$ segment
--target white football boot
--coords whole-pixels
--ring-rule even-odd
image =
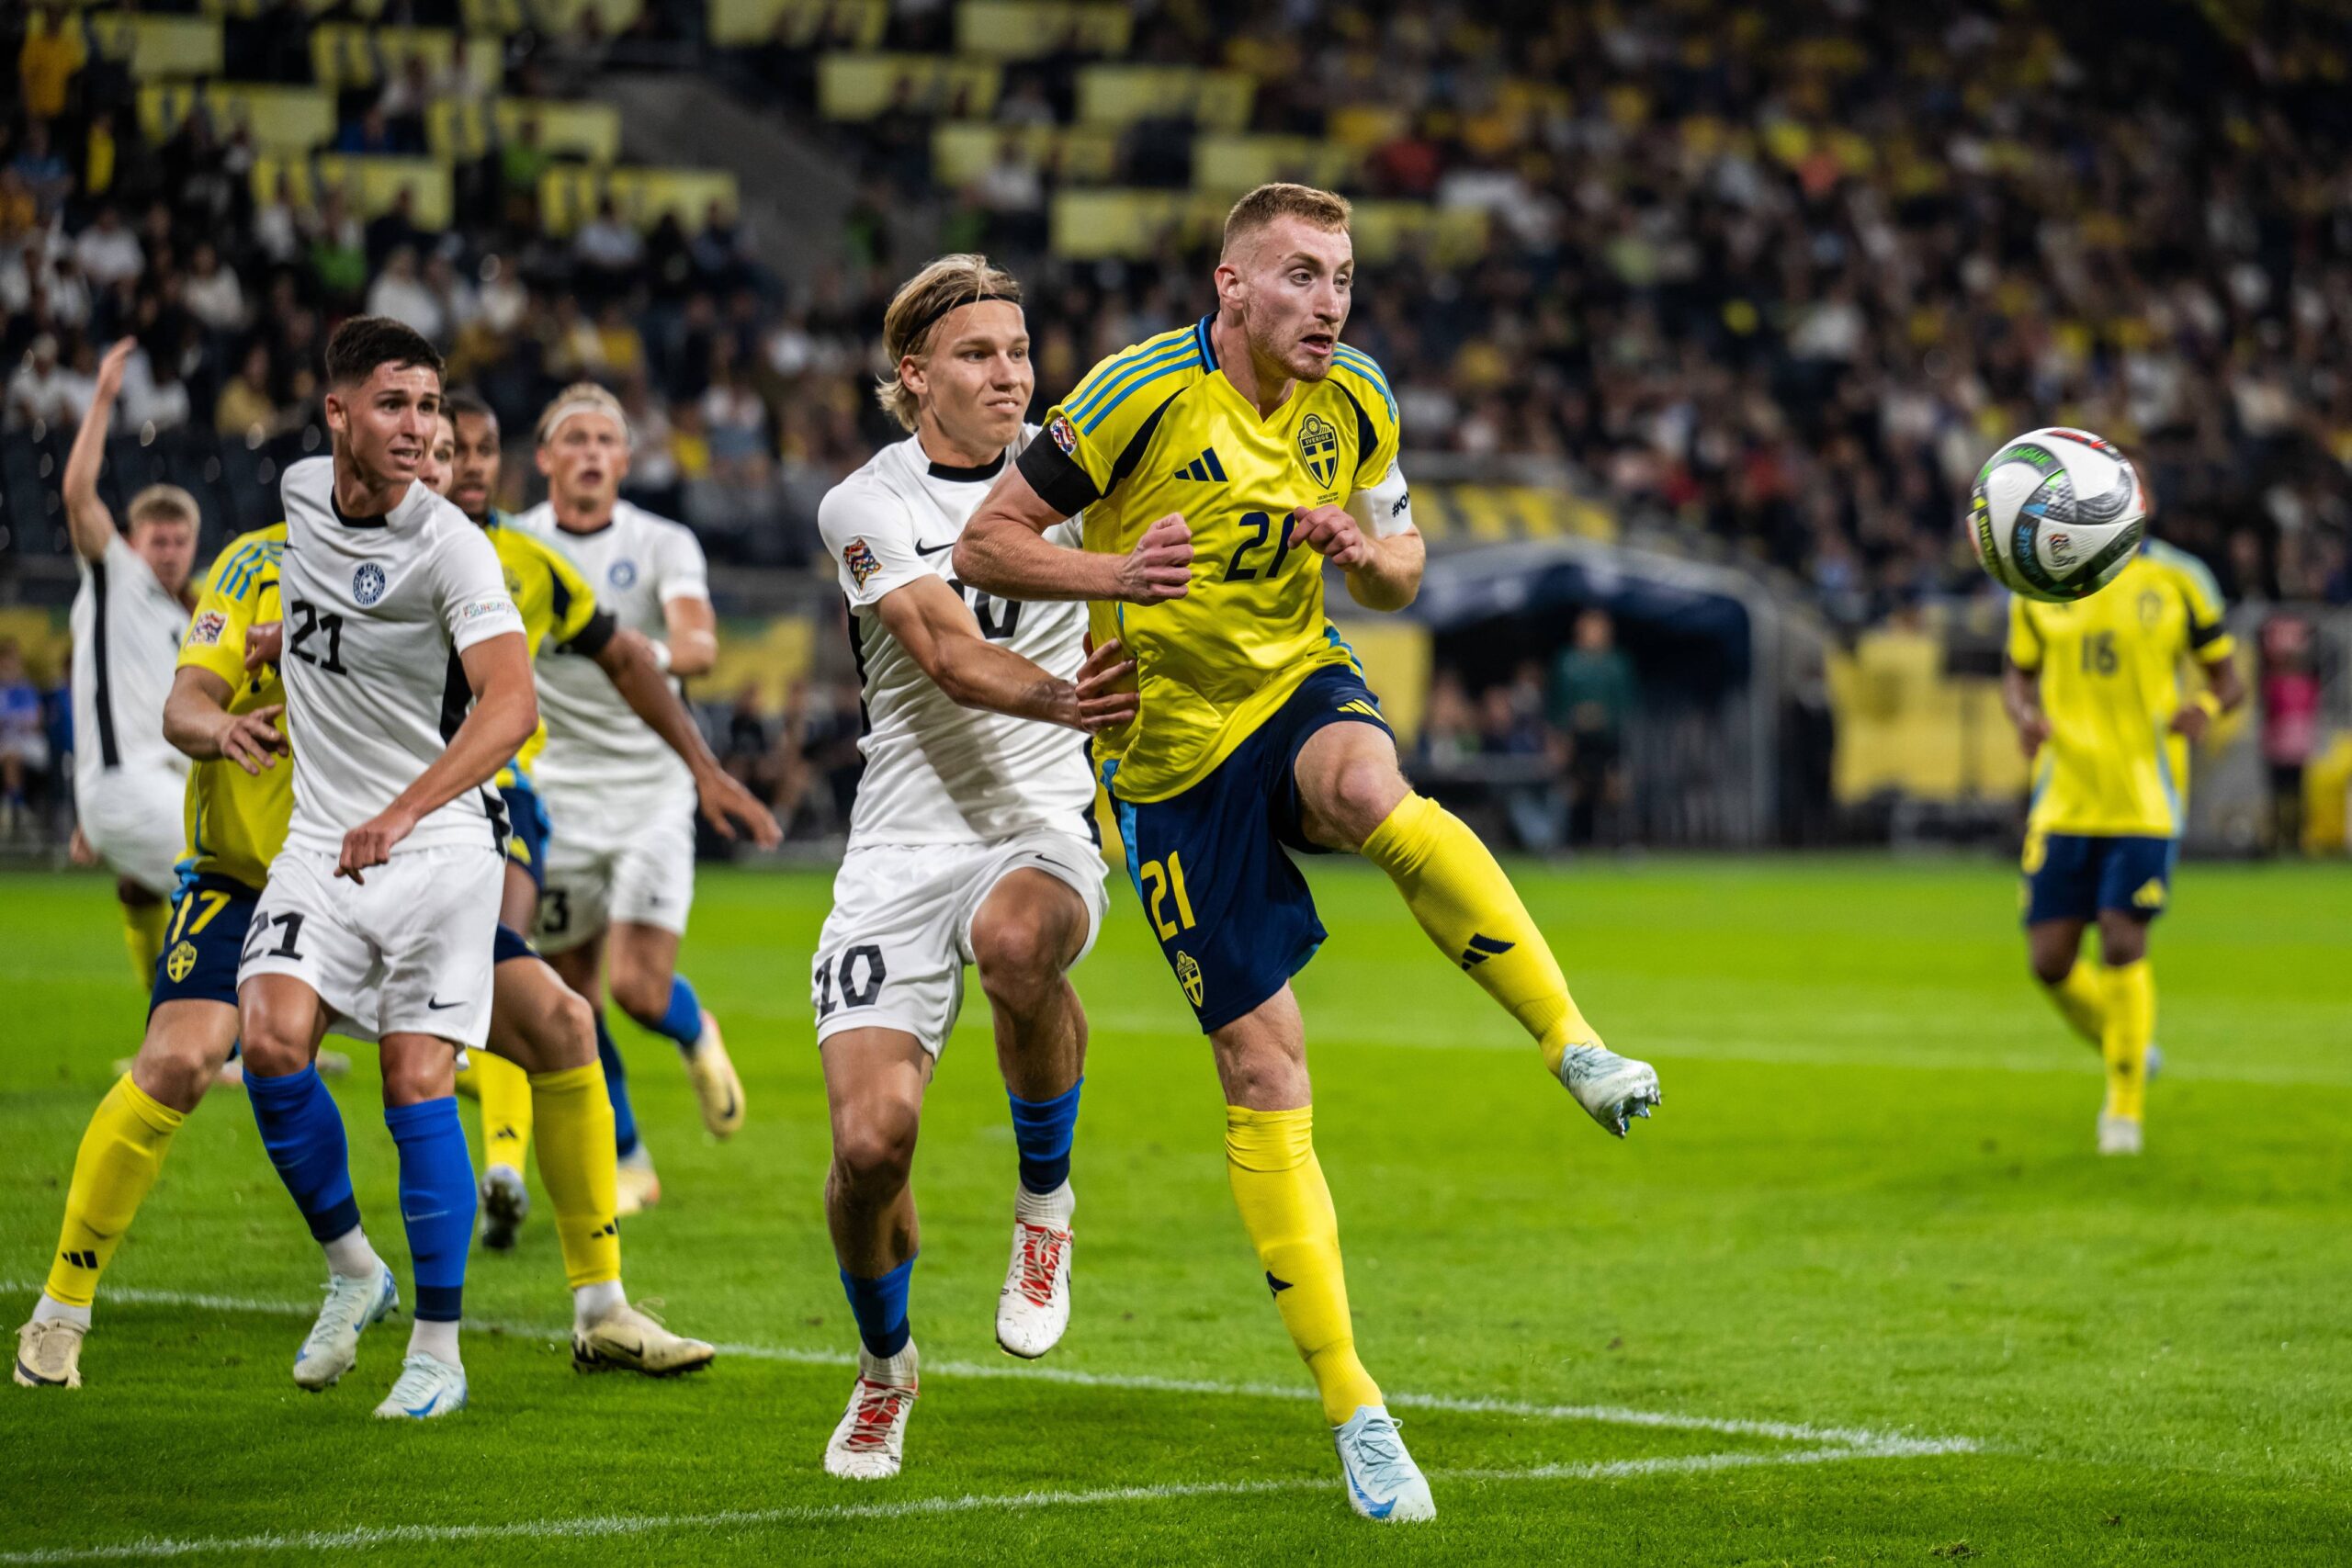
[[[465,1409],[468,1396],[467,1379],[462,1368],[452,1366],[429,1354],[413,1351],[403,1358],[401,1373],[384,1400],[373,1410],[376,1417],[390,1419],[428,1419],[455,1414]]]
[[[2137,1156],[2143,1153],[2143,1130],[2142,1121],[2101,1112],[2098,1124],[2098,1150],[2101,1156]]]
[[[1436,1512],[1428,1483],[1402,1442],[1398,1424],[1383,1406],[1364,1405],[1333,1433],[1351,1506],[1360,1516],[1381,1522],[1410,1522],[1432,1519]]]
[[[77,1360],[87,1329],[84,1325],[63,1318],[28,1321],[19,1328],[19,1348],[13,1368],[13,1382],[28,1388],[51,1387],[79,1389],[82,1385]]]
[[[687,1073],[697,1098],[706,1126],[715,1138],[727,1139],[741,1129],[744,1119],[744,1099],[741,1082],[728,1053],[716,1017],[706,1008],[701,1013],[701,1031],[694,1046],[684,1053]]]
[[[1052,1194],[1035,1195],[1019,1189],[1011,1256],[996,1314],[996,1337],[1001,1349],[1020,1359],[1035,1359],[1053,1348],[1066,1332],[1069,1315],[1069,1281],[1074,1196],[1067,1181]]]
[[[588,1325],[575,1325],[571,1341],[574,1370],[583,1372],[620,1369],[662,1378],[699,1371],[708,1366],[716,1354],[713,1345],[676,1334],[646,1311],[624,1303]]]
[[[1596,1043],[1569,1046],[1558,1068],[1559,1080],[1599,1125],[1621,1138],[1626,1135],[1632,1117],[1648,1118],[1662,1098],[1656,1071],[1649,1064],[1619,1055]]]
[[[918,1355],[912,1340],[888,1359],[875,1357],[860,1346],[859,1371],[846,1412],[829,1440],[824,1458],[825,1472],[841,1479],[884,1480],[896,1476],[900,1469],[907,1422],[918,1393]]]
[[[326,1301],[299,1351],[293,1369],[293,1381],[305,1389],[316,1393],[331,1386],[354,1366],[359,1334],[394,1311],[399,1303],[396,1282],[388,1266],[373,1280],[331,1275],[325,1290]]]

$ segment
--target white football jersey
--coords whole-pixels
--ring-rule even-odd
[[[853,813],[850,846],[992,841],[1043,829],[1091,837],[1094,791],[1085,737],[1060,726],[966,707],[952,701],[886,629],[877,604],[887,593],[927,575],[945,581],[969,604],[984,635],[1063,679],[1074,679],[1082,661],[1087,615],[1083,602],[1012,602],[966,589],[953,575],[953,547],[1004,462],[971,470],[932,464],[914,436],[887,447],[828,493],[819,508],[820,527],[851,608],[851,630],[863,683],[867,731],[860,744],[866,761]],[[1077,545],[1075,519],[1046,532],[1056,544]],[[1027,425],[1007,459],[1036,432]]]
[[[684,761],[636,715],[594,660],[558,650],[536,660],[537,681],[548,739],[533,770],[537,783],[552,795],[574,791],[692,795],[692,778]],[[591,533],[570,533],[558,525],[551,504],[542,503],[513,519],[513,525],[551,545],[576,567],[619,625],[656,640],[666,637],[665,603],[674,599],[708,600],[707,570],[701,545],[688,528],[621,500],[605,527]]]
[[[458,654],[488,637],[524,631],[494,548],[481,530],[420,481],[382,518],[346,519],[334,502],[332,458],[301,461],[288,468],[280,486],[288,532],[279,570],[284,619],[281,669],[293,757],[295,802],[288,839],[289,848],[337,853],[346,832],[378,815],[441,755],[470,706],[471,695]],[[486,788],[466,791],[425,818],[393,852],[453,844],[496,844]]]
[[[190,611],[162,585],[145,561],[120,536],[109,539],[102,561],[79,561],[81,584],[71,608],[74,782],[78,792],[110,770],[167,770],[186,776],[190,761],[164,739],[161,715],[174,679],[180,639],[187,630]]]

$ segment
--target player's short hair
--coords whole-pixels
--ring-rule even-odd
[[[348,387],[367,380],[379,367],[390,365],[397,368],[420,367],[430,369],[437,378],[445,373],[445,361],[428,340],[407,325],[389,317],[362,315],[346,320],[332,335],[324,358],[331,386]]]
[[[961,253],[941,256],[926,265],[899,289],[886,310],[884,324],[884,349],[890,369],[876,388],[880,406],[910,432],[917,427],[918,401],[914,394],[901,384],[896,368],[904,358],[924,355],[931,330],[953,310],[984,300],[1000,299],[1020,306],[1023,297],[1020,284],[1011,274],[982,254]]]
[[[1238,242],[1267,227],[1279,218],[1295,217],[1315,227],[1334,231],[1346,231],[1351,225],[1352,208],[1346,198],[1331,192],[1301,184],[1278,182],[1261,185],[1239,198],[1229,211],[1224,229],[1221,254],[1230,256]]]
[[[134,495],[126,511],[126,517],[132,532],[146,524],[181,522],[193,528],[200,525],[200,513],[195,498],[185,488],[166,483],[159,483],[146,487]]]
[[[535,443],[542,446],[551,441],[560,425],[574,415],[584,413],[601,413],[613,420],[627,444],[630,439],[629,425],[619,400],[607,389],[596,383],[582,381],[565,388],[543,411],[535,428]]]
[[[482,397],[469,389],[445,390],[442,403],[443,411],[454,420],[458,417],[488,418],[493,425],[498,423],[495,412]]]

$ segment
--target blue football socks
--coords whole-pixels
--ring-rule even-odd
[[[1059,1189],[1069,1179],[1074,1134],[1083,1081],[1082,1077],[1065,1093],[1042,1101],[1030,1101],[1008,1093],[1018,1154],[1021,1183],[1030,1192],[1043,1195]]]
[[[614,1115],[616,1153],[624,1159],[637,1152],[639,1141],[628,1090],[626,1068],[608,1027],[603,1008],[594,1009],[594,1022],[597,1048]]]
[[[650,1026],[654,1031],[675,1043],[682,1051],[691,1052],[702,1034],[702,1008],[697,996],[691,985],[682,975],[673,977],[668,1004],[662,1019]]]
[[[416,1296],[414,1313],[418,1320],[453,1322],[460,1317],[467,1257],[477,1211],[474,1176],[454,1095],[410,1105],[386,1108],[385,1118],[399,1152],[401,1206],[412,1256]]]
[[[842,1269],[840,1276],[865,1348],[875,1358],[886,1359],[902,1350],[910,1337],[908,1303],[911,1271],[915,1259],[911,1257],[878,1279],[860,1279]]]
[[[359,1226],[360,1215],[349,1175],[345,1134],[338,1109],[311,1065],[298,1073],[271,1078],[246,1073],[245,1086],[265,1147],[317,1240],[326,1244]]]

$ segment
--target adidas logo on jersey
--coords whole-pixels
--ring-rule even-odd
[[[1173,479],[1227,482],[1227,477],[1213,447],[1204,449],[1188,467],[1178,469],[1170,477]]]

